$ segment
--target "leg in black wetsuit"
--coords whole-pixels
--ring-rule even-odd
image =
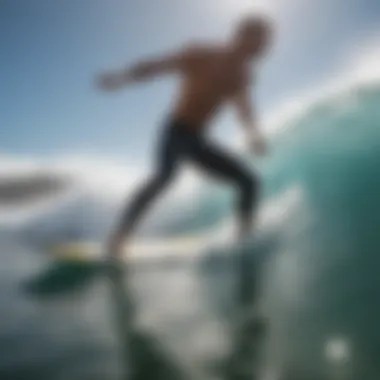
[[[173,180],[180,160],[190,160],[206,171],[235,185],[239,192],[237,210],[240,235],[249,231],[253,214],[258,198],[258,179],[233,157],[206,140],[201,132],[194,131],[185,124],[179,121],[170,123],[165,130],[162,140],[159,144],[156,173],[137,193],[123,215],[119,229],[119,235],[129,236],[143,215],[151,205]]]

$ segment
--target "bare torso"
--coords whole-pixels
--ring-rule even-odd
[[[187,65],[183,71],[182,81],[180,86],[180,90],[174,106],[173,117],[184,121],[193,128],[198,129],[204,129],[209,123],[210,119],[214,116],[221,106],[239,90],[249,84],[249,69],[246,63],[231,53],[219,48],[203,48],[190,53]]]

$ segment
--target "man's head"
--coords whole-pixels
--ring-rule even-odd
[[[253,56],[258,56],[264,53],[270,42],[271,36],[273,32],[271,24],[269,20],[259,16],[249,16],[240,21],[235,30],[234,41],[236,48],[248,57]]]

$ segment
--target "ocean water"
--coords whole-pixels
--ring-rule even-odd
[[[254,239],[244,248],[255,260],[255,265],[260,281],[258,303],[270,322],[263,362],[266,380],[375,380],[380,378],[380,331],[378,325],[380,318],[380,280],[378,274],[380,263],[380,175],[380,85],[361,85],[335,96],[320,100],[289,121],[271,141],[271,156],[259,167],[264,183],[260,227]],[[0,303],[0,379],[79,379],[119,379],[123,372],[118,336],[113,327],[107,280],[100,275],[82,286],[58,295],[36,297],[25,291],[25,283],[51,266],[51,259],[30,236],[39,231],[34,225],[20,231],[14,230],[1,232]],[[205,370],[207,363],[222,357],[229,347],[229,322],[238,308],[234,299],[236,274],[231,263],[236,252],[225,246],[205,251],[195,257],[169,260],[137,266],[129,279],[137,305],[140,325],[156,337],[170,359],[196,378],[212,379]],[[177,220],[165,230],[168,234],[204,229],[207,224],[218,226],[230,213],[231,194],[212,187],[200,195],[197,205],[185,220]],[[66,213],[65,223],[79,223],[74,213]],[[54,215],[58,226],[60,213],[49,215],[49,226]]]

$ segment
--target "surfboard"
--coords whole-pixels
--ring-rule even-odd
[[[199,235],[184,235],[172,237],[150,239],[138,240],[133,242],[123,249],[121,260],[125,261],[145,259],[164,258],[170,256],[193,256],[202,251],[207,245],[208,240],[206,235],[197,234]],[[102,261],[105,257],[105,247],[99,243],[88,241],[64,241],[47,247],[47,252],[57,259],[67,259],[87,262],[90,261]]]
[[[52,260],[51,260],[47,266],[39,273],[24,284],[24,288],[29,294],[40,297],[54,297],[64,295],[85,289],[96,278],[100,275],[108,274],[115,269],[115,263],[110,263],[106,252],[100,243],[88,241],[66,241],[45,247]],[[194,256],[197,252],[201,252],[205,241],[204,237],[200,235],[194,235],[192,236],[179,236],[174,238],[156,239],[137,241],[126,248],[120,260],[117,260],[117,265],[126,268],[128,263],[145,261],[163,260],[170,258],[189,257]]]

